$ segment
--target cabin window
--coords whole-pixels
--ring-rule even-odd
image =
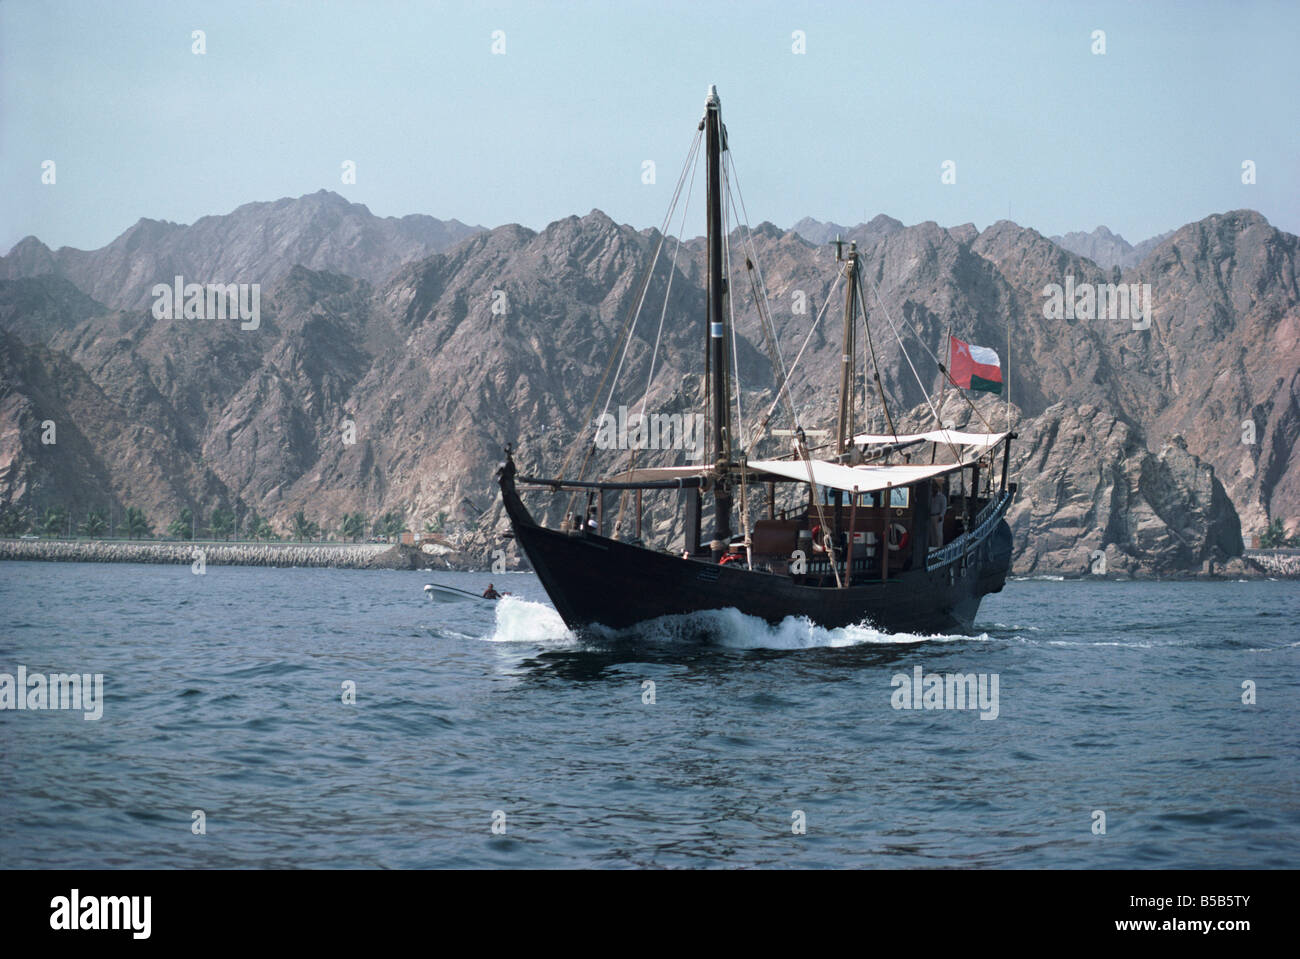
[[[907,508],[910,504],[910,487],[894,487],[889,490],[889,502],[891,508]]]

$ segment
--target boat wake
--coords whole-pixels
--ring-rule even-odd
[[[567,628],[558,612],[551,606],[510,596],[503,596],[495,605],[495,630],[491,635],[484,637],[487,641],[509,643],[526,643],[549,646],[575,645],[579,641],[577,636]]]
[[[961,635],[934,635],[884,632],[865,622],[840,628],[828,628],[817,625],[805,617],[788,617],[776,626],[732,608],[664,618],[637,628],[634,632],[654,642],[706,641],[729,649],[759,649],[790,650],[851,647],[865,645],[907,645],[925,642],[959,641],[986,638]]]
[[[615,631],[596,626],[580,636],[569,630],[551,606],[507,596],[496,604],[496,631],[485,639],[493,642],[526,643],[553,647],[583,645],[607,648],[611,644],[637,643],[652,646],[713,645],[727,649],[756,649],[789,650],[854,647],[864,645],[907,645],[925,642],[981,641],[990,638],[986,635],[887,633],[865,623],[839,628],[824,628],[803,617],[788,617],[777,626],[734,609],[712,610],[660,618],[628,629]]]

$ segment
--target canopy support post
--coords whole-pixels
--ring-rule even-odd
[[[853,567],[854,537],[856,526],[856,514],[858,502],[858,490],[855,486],[851,495],[850,512],[850,517],[846,555],[846,573],[843,585],[847,589],[851,584]]]
[[[881,495],[882,510],[881,563],[881,583],[888,581],[890,518],[890,495],[892,484],[887,484]]]

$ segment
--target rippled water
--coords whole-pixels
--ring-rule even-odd
[[[824,630],[793,621],[774,629],[732,612],[693,617],[634,637],[582,642],[566,633],[534,577],[216,567],[197,577],[185,566],[0,563],[0,672],[103,672],[106,704],[98,722],[74,712],[0,711],[0,865],[190,867],[742,866],[1281,867],[1300,862],[1300,584],[1267,582],[1162,584],[1016,581],[984,603],[974,636],[885,635],[867,627]],[[987,721],[971,710],[894,710],[892,677],[922,672],[997,674],[998,718]],[[430,604],[421,590],[430,579],[480,591],[489,580],[517,595],[498,604]],[[205,812],[207,835],[192,834],[193,810]],[[1245,680],[1257,684],[1257,704],[1241,704]],[[1106,813],[1106,835],[1093,834],[1094,810]],[[343,683],[356,683],[356,705],[342,703]],[[491,832],[496,811],[505,814],[505,835]],[[807,834],[791,831],[800,809]]]

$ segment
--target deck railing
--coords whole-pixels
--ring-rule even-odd
[[[972,522],[972,528],[945,546],[929,552],[926,558],[926,570],[930,571],[952,562],[978,545],[991,531],[1009,503],[1013,494],[1008,491],[991,500],[981,509]]]

